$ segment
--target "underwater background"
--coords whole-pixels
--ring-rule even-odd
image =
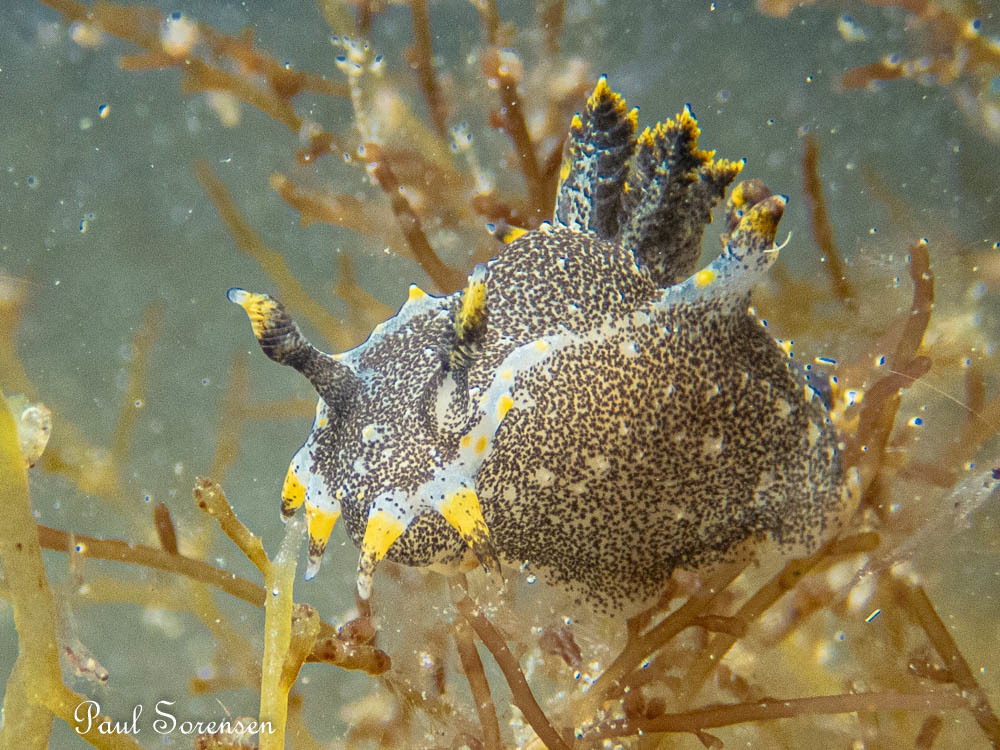
[[[757,177],[790,199],[778,236],[792,235],[773,284],[754,299],[775,336],[795,340],[797,356],[851,363],[839,376],[861,392],[878,378],[872,360],[894,346],[911,304],[909,248],[926,237],[935,279],[934,313],[921,350],[933,361],[929,372],[908,385],[884,462],[879,498],[859,528],[881,533],[884,569],[923,586],[991,706],[1000,702],[1000,526],[995,495],[962,483],[999,464],[996,351],[1000,278],[1000,54],[989,36],[1000,34],[1000,10],[991,2],[601,2],[497,2],[501,27],[490,32],[480,3],[446,0],[429,4],[433,72],[446,116],[444,138],[422,86],[410,4],[293,1],[156,3],[167,19],[161,37],[184,50],[192,21],[234,35],[251,28],[254,46],[282,66],[321,74],[339,87],[333,96],[308,90],[294,96],[295,128],[225,92],[196,91],[176,67],[120,63],[142,49],[30,0],[0,3],[0,360],[3,391],[44,403],[53,413],[52,443],[29,475],[34,519],[54,529],[157,546],[153,507],[167,505],[182,553],[258,582],[256,570],[190,498],[197,476],[220,482],[240,521],[275,554],[283,535],[277,502],[288,462],[307,434],[315,397],[307,382],[258,355],[240,310],[225,300],[229,286],[289,294],[310,313],[298,319],[320,348],[346,350],[405,301],[408,283],[439,289],[412,254],[385,195],[356,156],[360,126],[379,143],[408,146],[420,155],[423,183],[403,167],[405,191],[432,247],[459,279],[497,248],[473,196],[531,196],[508,133],[497,126],[497,91],[484,70],[498,53],[518,81],[527,124],[541,155],[551,153],[601,73],[649,126],[690,104],[702,129],[702,146],[748,162],[740,178]],[[65,682],[116,718],[167,699],[182,717],[257,716],[263,611],[166,572],[98,560],[45,551],[46,573],[56,597]],[[934,670],[946,669],[886,589],[851,577],[879,555],[881,548],[826,570],[832,584],[812,591],[813,624],[781,640],[760,635],[734,653],[772,696],[803,697],[889,686],[903,693],[950,683]],[[394,746],[458,747],[453,719],[398,707],[402,691],[361,672],[307,663],[294,690],[304,697],[291,722],[287,747]],[[409,687],[430,693],[439,669],[453,682],[437,701],[477,726],[448,630],[454,614],[441,579],[379,569],[378,640]],[[554,711],[616,652],[613,626],[574,612],[585,665],[569,668],[529,631],[565,617],[556,600],[530,594],[519,598],[528,612],[493,612],[503,623],[524,616],[526,636],[507,629]],[[888,714],[821,716],[711,731],[729,746],[790,747],[805,736],[843,747],[911,747],[925,717]],[[337,528],[317,579],[294,590],[330,624],[353,618],[357,551]],[[817,181],[855,305],[845,305],[832,290],[809,210],[803,154],[818,148]],[[980,712],[948,710],[934,747],[991,747]],[[357,32],[368,22],[369,48],[355,104],[346,85],[352,75],[331,35]],[[532,742],[499,673],[487,664],[505,745]],[[14,669],[18,639],[11,608],[0,604],[0,674]],[[253,234],[238,242],[220,215],[220,182]],[[704,736],[671,734],[621,741],[643,747],[703,747]],[[190,747],[195,738],[145,729],[133,738],[143,747]],[[341,147],[310,155],[312,124],[335,135]],[[56,720],[50,747],[86,747],[69,726]],[[327,200],[328,215],[299,199],[281,197],[290,184]],[[671,711],[735,698],[721,687]],[[709,228],[704,258],[716,254],[718,232]],[[232,57],[218,66],[242,74]]]

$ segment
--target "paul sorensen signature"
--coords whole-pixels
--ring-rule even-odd
[[[184,735],[216,734],[245,735],[273,734],[274,730],[270,721],[261,722],[248,718],[212,720],[196,720],[180,719],[171,711],[176,701],[160,700],[153,707],[155,717],[151,724],[152,731],[161,735],[177,734]],[[102,714],[100,704],[92,699],[78,703],[74,711],[75,731],[82,736],[96,731],[99,735],[138,735],[141,731],[140,720],[145,707],[138,703],[132,708],[131,720],[115,720]]]

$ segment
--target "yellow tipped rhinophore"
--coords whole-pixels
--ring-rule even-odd
[[[230,301],[243,307],[250,319],[254,335],[258,339],[262,338],[271,315],[277,306],[276,301],[268,295],[254,293],[235,287],[228,290],[227,297]]]
[[[389,548],[402,534],[405,529],[404,524],[398,519],[384,510],[377,510],[370,515],[362,542],[358,570],[357,588],[359,597],[364,600],[369,599],[371,591],[373,574],[376,566],[385,556]]]
[[[339,511],[325,511],[306,502],[306,514],[309,539],[307,568],[305,575],[306,581],[314,578],[320,567],[324,552],[333,529],[341,514]]]
[[[472,332],[480,328],[485,320],[486,312],[486,286],[481,273],[473,273],[466,288],[462,294],[460,307],[455,318],[455,332],[458,339],[463,340]]]
[[[281,495],[281,511],[282,517],[286,519],[291,517],[302,504],[305,498],[305,486],[297,475],[296,471],[295,460],[289,466],[283,484]]]
[[[751,182],[743,181],[738,184],[732,191],[729,198],[730,206],[735,209],[741,209],[746,207],[750,201],[747,195],[747,188],[751,186]],[[739,162],[741,171],[745,160]]]
[[[787,200],[785,196],[773,195],[756,204],[747,211],[742,218],[737,228],[737,232],[758,235],[765,239],[767,243],[772,244],[777,231],[778,224],[782,216]]]
[[[489,531],[482,513],[480,502],[474,490],[464,487],[446,496],[441,506],[440,511],[449,524],[453,527],[472,550],[486,571],[499,573],[500,565],[490,539]]]

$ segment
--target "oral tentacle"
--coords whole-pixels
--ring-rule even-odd
[[[367,523],[361,545],[357,577],[357,590],[360,598],[367,601],[370,597],[373,583],[373,576],[377,565],[385,556],[392,544],[403,534],[411,519],[407,518],[390,504],[376,501],[370,509]]]
[[[333,509],[325,509],[306,501],[306,512],[309,541],[308,548],[308,561],[304,580],[312,580],[319,571],[324,553],[333,529],[341,514],[338,503]]]
[[[474,554],[488,574],[500,574],[500,563],[492,543],[488,527],[484,518],[477,493],[469,487],[460,487],[459,489],[446,493],[439,504],[438,511],[459,534]]]
[[[280,512],[283,520],[291,518],[304,502],[306,497],[306,487],[309,477],[306,469],[308,458],[308,446],[304,446],[297,451],[289,465],[282,487]]]

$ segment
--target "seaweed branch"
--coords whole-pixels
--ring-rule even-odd
[[[470,0],[479,13],[486,37],[486,42],[488,46],[493,46],[499,43],[500,27],[500,20],[497,5],[497,0]]]
[[[559,37],[562,32],[565,19],[566,7],[566,0],[541,0],[537,3],[538,21],[544,37],[546,53],[555,57],[559,51]]]
[[[224,533],[229,537],[260,572],[265,581],[265,587],[274,574],[272,565],[265,552],[260,538],[248,530],[236,517],[220,486],[210,480],[198,477],[193,492],[195,501],[199,508],[217,520]]]
[[[27,295],[27,283],[0,274],[0,382],[11,392],[19,392],[33,397],[35,392],[17,352],[17,329],[20,322],[23,308]]]
[[[110,561],[135,564],[149,568],[177,574],[213,586],[236,598],[262,608],[265,600],[264,590],[261,586],[208,563],[179,554],[173,554],[158,548],[140,544],[134,544],[118,539],[105,539],[79,534],[75,534],[38,524],[38,534],[42,548],[64,553],[76,546],[80,548],[77,554],[87,559],[101,559]]]
[[[466,596],[459,600],[455,606],[493,656],[510,688],[513,701],[545,746],[553,750],[569,750],[567,744],[551,725],[532,693],[517,660],[511,652],[503,637],[475,605],[470,598]]]
[[[707,729],[751,722],[759,722],[813,715],[902,711],[938,711],[960,709],[968,706],[967,700],[960,694],[942,691],[919,694],[904,694],[893,692],[854,693],[791,699],[770,699],[762,701],[710,706],[680,713],[664,714],[651,718],[625,719],[606,722],[588,738],[630,736],[639,733],[698,733]]]
[[[208,163],[198,160],[194,166],[197,177],[240,250],[261,265],[275,283],[278,292],[284,303],[293,313],[310,322],[324,338],[339,349],[346,349],[350,344],[339,322],[311,297],[291,272],[281,254],[267,247],[258,233],[249,225],[241,214],[224,183],[213,173]]]
[[[62,531],[38,524],[39,541],[42,548],[67,554],[74,545],[80,547],[80,554],[83,558],[134,564],[153,569],[174,573],[217,588],[229,595],[258,607],[264,608],[266,596],[264,587],[206,562],[141,544],[133,544],[117,539],[104,539]],[[383,673],[389,666],[389,657],[372,645],[355,643],[342,639],[333,626],[323,621],[316,645],[309,657],[309,661],[328,663],[347,669],[364,671],[374,674]]]
[[[682,606],[672,612],[657,625],[644,633],[630,627],[626,645],[616,659],[611,663],[583,696],[575,710],[573,715],[594,716],[605,701],[621,694],[627,683],[627,678],[634,669],[683,630],[695,624],[698,617],[702,615],[717,597],[744,570],[745,564],[730,564],[724,566],[706,580],[698,590],[694,592]]]
[[[133,342],[132,360],[129,369],[129,379],[124,401],[111,443],[111,454],[114,465],[119,466],[123,465],[128,456],[131,436],[146,391],[152,347],[159,334],[159,325],[163,318],[165,304],[161,299],[149,304],[145,310],[138,334]]]
[[[514,72],[513,53],[494,49],[485,54],[482,65],[484,72],[491,83],[497,85],[500,101],[500,110],[491,117],[492,124],[505,132],[511,140],[523,174],[529,197],[530,213],[526,219],[532,228],[538,226],[544,216],[550,214],[553,197],[549,195],[548,187],[539,164],[535,146],[528,130],[523,103],[518,90],[518,79]]]
[[[253,47],[252,33],[238,37],[222,33],[204,24],[199,24],[187,43],[172,45],[160,38],[165,18],[156,7],[119,5],[101,0],[90,6],[75,0],[40,0],[62,14],[67,21],[88,24],[101,31],[128,41],[144,50],[144,54],[123,57],[120,62],[122,69],[137,70],[177,67],[183,74],[182,88],[187,94],[208,91],[223,91],[260,110],[297,133],[304,123],[291,104],[291,99],[304,91],[344,98],[349,94],[346,86],[334,83],[319,75],[290,69]],[[209,62],[194,50],[197,40],[204,42],[213,58],[227,57],[238,65],[244,75],[236,75]],[[262,78],[266,85],[260,85],[254,76]]]
[[[401,184],[388,160],[382,150],[377,144],[369,143],[365,145],[365,153],[376,180],[382,189],[390,199],[392,210],[414,257],[440,291],[449,293],[462,287],[465,283],[464,276],[443,263],[431,246],[423,230],[418,216],[401,190]]]
[[[939,616],[923,587],[896,580],[896,595],[923,630],[934,647],[945,663],[955,683],[968,698],[968,705],[975,719],[995,748],[1000,747],[1000,721],[990,705],[987,695],[976,680],[970,667]]]
[[[454,637],[461,665],[469,684],[475,707],[483,732],[486,750],[501,750],[502,744],[499,726],[495,706],[481,660],[477,651],[469,625],[465,620],[455,619],[454,624]]]
[[[300,638],[297,644],[300,658],[296,658],[286,674],[285,667],[292,641],[293,594],[297,555],[305,535],[305,522],[301,513],[287,520],[285,534],[273,564],[264,555],[262,560],[253,560],[264,575],[266,589],[270,594],[265,602],[264,647],[260,703],[260,722],[269,725],[270,731],[261,733],[261,750],[281,750],[284,746],[289,691],[312,644],[308,643],[303,650],[303,642],[309,638]],[[314,626],[311,630],[312,638],[317,636],[319,628],[314,616],[311,621]],[[236,542],[236,537],[227,530],[227,534]],[[251,551],[255,552],[257,547],[251,546]],[[220,515],[220,523],[226,528]]]
[[[883,465],[885,452],[895,423],[895,417],[901,401],[900,392],[930,370],[931,362],[929,357],[917,355],[932,312],[934,297],[934,278],[930,268],[930,258],[926,242],[922,240],[911,247],[909,272],[915,287],[910,312],[893,352],[887,359],[886,364],[889,374],[880,379],[866,392],[855,433],[848,439],[845,454],[845,467],[858,466],[862,473],[862,486],[866,487],[877,478],[877,469]],[[866,492],[866,503],[872,504],[871,493]]]
[[[733,616],[744,631],[776,602],[782,596],[796,586],[803,577],[823,561],[840,556],[853,555],[878,549],[879,535],[869,532],[850,537],[833,539],[809,557],[790,560],[780,572],[752,595]],[[702,649],[694,661],[688,668],[683,681],[685,696],[692,698],[742,635],[738,633],[715,632],[706,647]]]
[[[823,261],[833,289],[834,295],[851,310],[857,309],[854,291],[846,277],[843,262],[834,241],[834,234],[822,188],[822,181],[818,172],[819,156],[819,140],[810,132],[805,138],[805,146],[803,156],[804,188],[810,216],[811,229],[814,240],[823,254]]]
[[[226,471],[239,455],[242,426],[242,415],[250,393],[248,366],[248,356],[246,351],[238,351],[232,356],[229,378],[223,395],[215,448],[209,471],[210,476],[215,477],[221,482]]]
[[[3,704],[4,725],[0,731],[0,746],[38,748],[42,750],[48,746],[53,715],[78,729],[83,737],[96,747],[118,750],[138,750],[138,745],[128,736],[99,734],[98,729],[103,716],[88,726],[78,727],[73,711],[85,698],[64,685],[62,681],[56,626],[56,604],[46,577],[38,531],[31,510],[25,464],[19,446],[16,427],[5,398],[0,393],[0,497],[4,498],[0,508],[0,552],[18,636],[18,655],[8,681]]]
[[[967,18],[934,0],[865,0],[869,5],[899,7],[916,17],[929,30],[935,41],[935,48],[942,51],[932,56],[923,56],[908,60],[896,55],[846,71],[840,80],[845,88],[861,88],[876,82],[904,78],[927,84],[948,85],[965,73],[974,72],[978,69],[995,70],[1000,69],[1000,44],[981,33],[979,24],[971,18]]]
[[[410,61],[417,71],[421,90],[427,103],[431,120],[437,135],[444,140],[447,135],[447,107],[437,80],[432,60],[432,37],[427,0],[409,0],[411,11],[414,41],[414,45],[410,52]]]
[[[178,554],[178,546],[176,532],[168,506],[165,503],[161,502],[154,507],[154,525],[161,548],[166,552],[172,554]]]

